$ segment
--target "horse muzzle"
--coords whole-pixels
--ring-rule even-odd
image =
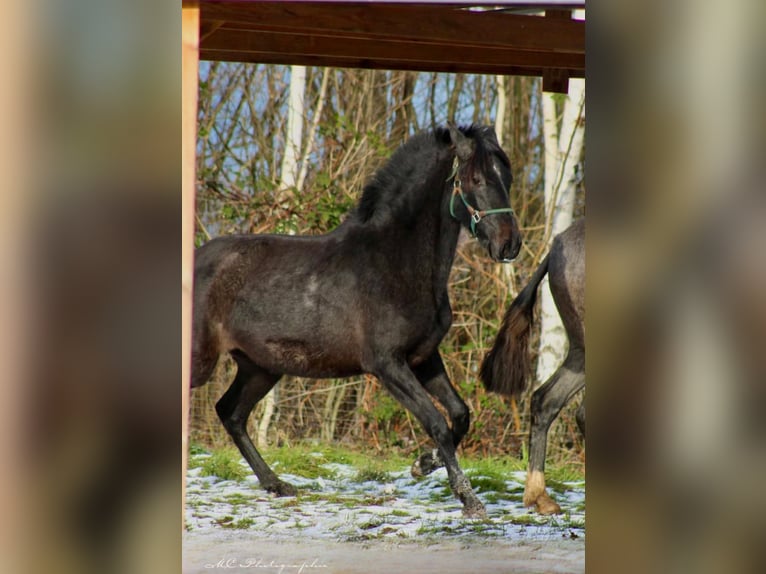
[[[495,261],[507,263],[515,259],[519,254],[522,243],[521,235],[514,219],[510,222],[503,222],[485,231],[489,232],[484,240],[479,236],[480,241],[487,250],[490,257]]]
[[[506,241],[497,247],[495,243],[490,242],[488,250],[491,258],[496,261],[506,263],[513,261],[519,254],[521,246],[521,241],[520,237],[517,233],[512,239]]]

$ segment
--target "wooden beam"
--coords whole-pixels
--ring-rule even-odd
[[[512,47],[518,49],[539,50],[585,55],[585,22],[567,19],[549,19],[537,16],[524,16],[499,12],[475,12],[451,6],[384,4],[348,4],[283,2],[260,2],[212,3],[202,2],[202,22],[218,20],[227,21],[231,27],[255,30],[288,32],[292,34],[312,35],[329,33],[338,38],[374,38],[390,40],[403,40],[441,44]]]
[[[390,62],[389,67],[395,67],[395,63],[404,64],[418,62],[428,68],[435,66],[454,66],[457,62],[462,66],[470,67],[474,65],[501,66],[512,65],[519,68],[549,68],[585,70],[585,54],[562,53],[534,50],[522,50],[508,47],[456,45],[405,41],[346,37],[342,38],[330,35],[308,35],[260,30],[254,31],[231,28],[227,24],[223,24],[205,39],[201,47],[203,55],[209,51],[264,54],[283,54],[293,56],[315,56],[331,58],[349,58],[383,63]]]
[[[494,65],[474,64],[467,66],[460,62],[435,63],[431,62],[412,61],[404,63],[381,60],[373,60],[351,57],[336,57],[263,53],[252,53],[209,50],[202,50],[200,56],[202,60],[258,63],[265,64],[320,66],[343,68],[381,69],[390,70],[421,71],[453,73],[472,73],[496,75],[534,76],[540,78],[545,70],[541,68],[529,67],[521,67],[510,65]],[[569,70],[569,77],[584,77],[584,70]]]
[[[222,26],[226,23],[222,20],[207,20],[200,23],[199,40],[199,44],[202,45],[206,39]]]
[[[563,93],[568,93],[569,81],[570,73],[560,65],[556,67],[551,67],[545,70],[542,75],[542,88],[544,92]],[[553,9],[545,11],[545,21],[553,23],[566,21],[571,23],[571,11],[562,9]]]
[[[198,6],[183,5],[182,11],[182,251],[181,285],[182,289],[182,378],[181,385],[182,425],[181,433],[182,453],[182,517],[184,512],[185,484],[188,446],[189,408],[191,354],[191,333],[195,206],[197,110],[198,100],[198,77],[200,10]]]

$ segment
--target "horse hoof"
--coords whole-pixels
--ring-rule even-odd
[[[421,478],[432,473],[443,465],[439,459],[432,453],[424,453],[417,459],[416,459],[411,468],[411,475],[415,478]]]
[[[523,498],[523,506],[527,507],[537,506],[537,501],[542,495],[538,495],[532,494],[525,492]]]
[[[266,487],[267,491],[275,494],[279,497],[297,496],[297,489],[291,484],[279,480],[276,484]]]
[[[551,497],[546,494],[539,496],[535,504],[538,514],[544,515],[561,514],[562,512],[561,508]]]
[[[464,506],[463,509],[463,516],[466,518],[487,519],[488,517],[485,507],[479,502],[478,505]]]

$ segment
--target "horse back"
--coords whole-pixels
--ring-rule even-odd
[[[198,250],[195,263],[194,336],[220,354],[238,349],[258,365],[273,372],[312,377],[347,376],[360,372],[360,319],[363,315],[357,298],[359,277],[347,266],[342,264],[343,254],[333,236],[313,236],[250,235],[217,238]]]
[[[416,363],[434,350],[449,325],[449,319],[440,318],[442,309],[432,304],[433,295],[425,282],[408,283],[394,271],[405,271],[387,263],[383,272],[380,243],[369,237],[349,237],[338,233],[319,236],[292,236],[270,235],[230,236],[215,239],[198,249],[195,262],[194,337],[219,354],[237,349],[263,368],[292,375],[320,378],[349,376],[369,370],[372,357],[387,346],[397,346]]]

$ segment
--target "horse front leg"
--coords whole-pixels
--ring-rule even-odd
[[[437,399],[446,410],[450,418],[453,443],[456,449],[469,429],[470,421],[470,411],[451,383],[444,367],[442,359],[438,350],[425,362],[412,370],[424,388],[429,394]],[[440,449],[436,448],[429,452],[423,454],[412,464],[411,473],[413,477],[424,477],[445,465],[439,453]]]
[[[544,473],[548,431],[552,423],[561,411],[584,386],[584,353],[578,349],[572,349],[564,362],[550,378],[539,388],[534,393],[531,400],[531,424],[529,444],[529,462],[523,502],[525,506],[535,506],[539,514],[557,514],[561,512],[561,508],[546,492]]]
[[[447,470],[451,489],[463,505],[463,513],[466,517],[483,518],[487,516],[485,508],[474,492],[468,480],[460,468],[456,457],[454,437],[446,421],[433,404],[423,386],[404,360],[391,359],[380,361],[372,372],[376,375],[396,400],[412,413],[420,422],[428,434],[437,445],[441,457]]]

